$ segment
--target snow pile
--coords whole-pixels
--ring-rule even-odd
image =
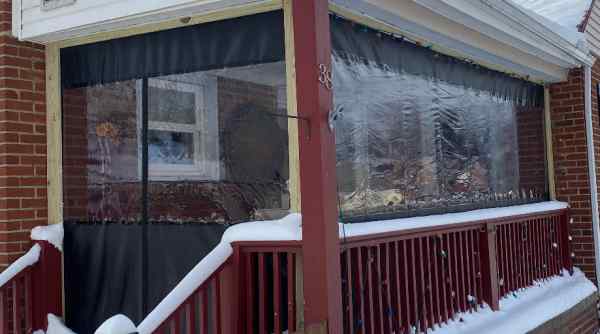
[[[46,226],[39,226],[32,229],[30,238],[33,240],[40,241],[47,241],[50,243],[62,252],[62,248],[64,235],[63,224],[53,224]]]
[[[150,313],[139,325],[137,329],[140,334],[149,334],[155,331],[162,322],[170,315],[220,267],[233,253],[232,243],[238,241],[268,241],[301,240],[301,214],[291,214],[279,220],[245,223],[232,226],[226,230],[220,243],[193,268],[177,285]]]
[[[563,0],[511,0],[514,2],[525,8],[545,17],[563,26],[576,31],[578,25],[582,23],[588,10],[591,6],[592,0],[571,0],[567,1]]]
[[[0,287],[1,287],[21,272],[26,268],[36,263],[39,259],[41,248],[40,246],[36,244],[25,254],[18,259],[7,268],[7,269],[0,273]]]
[[[39,330],[32,333],[34,334],[75,334],[74,332],[69,329],[65,326],[60,318],[52,314],[48,314],[47,316],[48,320],[48,327],[46,333],[43,332],[45,331]]]
[[[489,334],[526,333],[567,311],[597,291],[595,285],[587,279],[579,269],[575,268],[573,275],[564,270],[561,276],[556,276],[542,282],[538,282],[532,286],[500,300],[500,311],[494,312],[488,307],[481,309],[477,312],[460,314],[456,317],[457,321],[450,321],[448,325],[444,325],[435,329],[431,334],[475,334],[484,333]]]
[[[136,333],[137,331],[136,327],[132,321],[124,315],[120,314],[115,316],[114,316],[104,322],[95,332],[95,334],[127,334]]]
[[[458,213],[452,213],[417,217],[386,220],[354,224],[340,224],[339,232],[341,238],[348,237],[361,236],[373,234],[406,230],[418,228],[428,228],[445,225],[465,223],[483,220],[488,220],[506,217],[563,209],[568,207],[567,203],[555,201],[550,201],[538,203],[498,208],[484,209]]]

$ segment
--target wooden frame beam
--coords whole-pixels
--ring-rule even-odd
[[[294,35],[295,43],[302,46],[295,48],[296,83],[298,116],[308,120],[299,123],[300,178],[303,244],[303,265],[305,333],[340,333],[342,329],[342,318],[340,252],[337,216],[336,163],[334,134],[328,124],[328,115],[332,105],[331,72],[331,44],[329,14],[329,5],[327,0],[292,0]]]

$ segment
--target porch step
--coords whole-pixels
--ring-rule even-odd
[[[567,311],[541,325],[527,334],[590,334],[597,333],[599,329],[598,304],[598,294],[594,293]]]

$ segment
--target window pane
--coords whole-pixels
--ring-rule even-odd
[[[64,212],[65,221],[138,221],[141,217],[141,186],[139,174],[138,129],[137,108],[138,104],[136,81],[128,81],[82,88],[64,89],[63,94],[63,146]]]
[[[171,164],[178,165],[182,164],[186,165],[190,165],[194,163],[194,135],[190,133],[168,131],[152,130],[148,130],[148,140],[149,162],[151,164]]]
[[[150,85],[154,82],[166,83],[171,91],[192,92],[194,98],[178,98],[177,102],[170,103],[169,92],[164,99],[150,98],[149,107],[150,130],[148,139],[150,160],[149,215],[152,222],[223,222],[232,223],[251,220],[268,219],[285,215],[289,209],[288,180],[288,143],[286,110],[285,63],[278,62],[266,64],[172,75],[148,80]],[[196,117],[194,123],[182,125],[174,120],[191,119],[181,115],[195,109]],[[169,117],[152,115],[169,109]],[[175,92],[172,96],[189,94]],[[149,94],[163,94],[149,90]]]
[[[189,86],[180,86],[173,82],[154,80],[149,81],[149,108],[149,122],[165,122],[181,124],[195,124],[195,107],[202,101],[196,101],[196,95],[193,89],[198,86],[191,85]]]

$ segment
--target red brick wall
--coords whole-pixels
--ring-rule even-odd
[[[0,270],[16,259],[29,248],[29,231],[33,226],[47,224],[46,177],[46,159],[45,68],[43,47],[29,43],[20,43],[10,35],[11,0],[0,0],[0,166]]]
[[[574,261],[576,266],[582,269],[590,279],[595,280],[594,249],[592,229],[591,200],[588,176],[587,149],[584,106],[584,85],[582,68],[570,71],[568,81],[551,86],[551,106],[554,152],[556,176],[556,188],[558,200],[569,202],[574,223],[572,227]],[[595,89],[593,89],[593,111],[594,137],[597,164],[600,164],[600,135],[597,100]],[[594,70],[594,87],[600,77],[600,65],[595,65]]]

